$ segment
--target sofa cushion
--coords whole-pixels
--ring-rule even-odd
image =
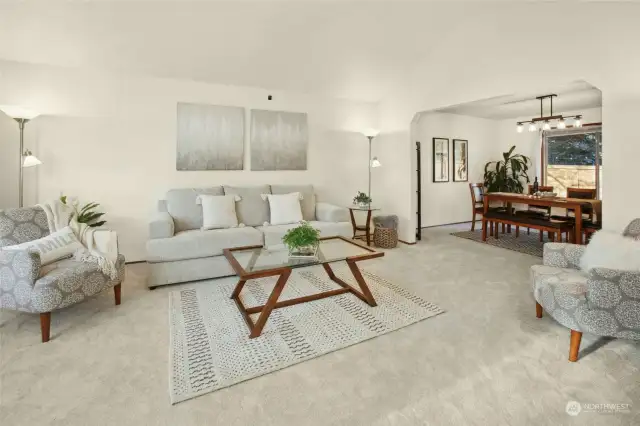
[[[222,249],[256,245],[262,245],[263,241],[262,233],[252,227],[244,227],[240,228],[234,228],[210,230],[192,230],[179,232],[171,238],[155,239],[147,241],[147,261],[152,263],[218,256],[224,254]]]
[[[316,220],[316,199],[313,185],[271,185],[271,193],[275,195],[286,194],[295,192],[299,192],[304,197],[301,201],[301,206],[303,218],[306,221],[312,221]]]
[[[279,195],[267,194],[264,195],[269,203],[270,216],[269,225],[295,224],[300,223],[303,219],[300,202],[301,194],[297,192]]]
[[[269,185],[263,185],[259,186],[249,186],[245,187],[239,186],[224,186],[224,195],[239,195],[242,199],[236,203],[236,210],[238,217],[238,221],[248,226],[262,226],[265,222],[269,222],[269,211],[268,202],[262,198],[262,194],[271,194],[271,190]]]
[[[349,238],[351,237],[353,232],[351,224],[347,222],[328,222],[310,221],[309,224],[320,231],[320,237],[341,236]],[[288,230],[299,226],[299,224],[285,224],[287,225],[265,226],[255,228],[264,234],[264,243],[265,247],[270,247],[283,245],[282,238]]]
[[[176,232],[190,230],[200,229],[203,224],[203,220],[202,209],[200,205],[196,204],[196,199],[199,194],[220,195],[225,195],[221,186],[207,188],[186,188],[169,190],[166,195],[167,206],[167,210],[174,220]]]

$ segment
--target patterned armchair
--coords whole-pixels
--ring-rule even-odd
[[[119,254],[117,262],[118,279],[112,280],[101,272],[97,265],[66,259],[41,267],[40,254],[26,251],[2,250],[2,247],[23,243],[41,238],[49,234],[46,216],[44,210],[38,207],[30,207],[0,211],[0,308],[40,314],[42,342],[48,342],[50,335],[51,312],[77,303],[108,288],[114,288],[116,306],[120,304],[120,289],[125,273],[125,257]]]
[[[544,245],[543,265],[535,265],[531,267],[534,297],[536,301],[536,316],[541,319],[544,310],[559,323],[571,330],[569,361],[577,361],[582,333],[587,332],[595,335],[640,340],[640,272],[622,271],[603,268],[593,268],[588,274],[581,271],[579,265],[585,246],[562,243],[548,243]],[[640,239],[640,219],[635,219],[625,229],[623,235]]]

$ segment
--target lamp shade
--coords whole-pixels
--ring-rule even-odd
[[[369,128],[362,132],[364,136],[373,138],[377,136],[380,132],[379,130],[371,128]]]
[[[27,149],[23,155],[23,168],[33,167],[42,164],[42,163],[38,158],[33,155],[31,151],[28,150]]]
[[[381,164],[377,157],[373,157],[373,159],[371,161],[371,167],[374,168],[381,167]]]
[[[33,110],[26,108],[18,106],[0,105],[0,110],[10,117],[30,120],[38,116],[40,114]]]

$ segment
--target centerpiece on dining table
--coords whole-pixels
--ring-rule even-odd
[[[285,245],[288,249],[290,258],[316,258],[320,239],[320,234],[319,230],[312,227],[308,222],[302,221],[300,225],[287,231],[282,240]]]

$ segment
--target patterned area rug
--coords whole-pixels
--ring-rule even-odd
[[[170,396],[173,404],[278,370],[365,341],[445,312],[438,307],[410,293],[398,286],[362,269],[363,274],[379,306],[371,307],[350,293],[274,310],[269,318],[261,336],[249,340],[249,330],[234,302],[230,298],[236,280],[225,280],[200,284],[196,287],[170,293]],[[321,267],[310,267],[296,270],[292,273],[279,300],[304,296],[340,287],[329,279]],[[248,281],[241,295],[244,305],[248,307],[264,304],[276,281],[275,276]],[[358,288],[346,265],[333,264],[332,268],[339,277]]]
[[[523,253],[538,257],[542,257],[543,253],[543,244],[550,241],[545,234],[541,243],[539,239],[539,232],[531,228],[530,235],[527,235],[526,228],[521,228],[518,238],[515,237],[515,229],[510,233],[500,233],[499,238],[487,236],[486,242],[482,242],[482,230],[468,231],[451,233],[451,235],[506,249]]]

